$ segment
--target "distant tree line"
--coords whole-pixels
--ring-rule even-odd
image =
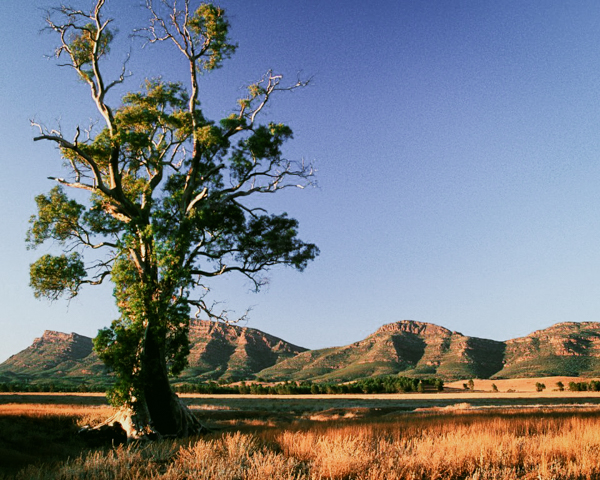
[[[88,392],[97,392],[102,393],[107,391],[110,386],[105,384],[81,384],[45,383],[38,384],[17,382],[0,382],[0,392],[33,392],[37,393],[50,392],[70,393],[79,392],[83,393]]]
[[[255,394],[274,395],[307,394],[343,394],[352,393],[357,394],[422,392],[443,391],[443,381],[439,379],[420,379],[404,377],[387,376],[363,379],[347,383],[334,383],[286,382],[274,385],[264,385],[260,383],[248,383],[242,382],[236,385],[223,385],[215,382],[199,383],[185,383],[175,386],[177,392],[182,393],[229,394]]]
[[[358,394],[391,393],[426,392],[443,391],[444,385],[442,379],[420,379],[396,376],[386,376],[363,379],[347,383],[313,383],[308,381],[300,382],[288,381],[272,385],[266,385],[259,383],[250,383],[242,382],[228,385],[212,381],[206,382],[188,382],[175,385],[175,390],[179,393],[224,394],[247,394],[280,395],[303,394],[345,394],[349,393]],[[40,384],[12,382],[0,382],[0,392],[60,392],[64,393],[75,392],[105,392],[111,386],[104,384],[76,384],[46,383]]]
[[[569,382],[568,387],[570,391],[600,391],[600,381],[596,380],[593,380],[589,382]]]

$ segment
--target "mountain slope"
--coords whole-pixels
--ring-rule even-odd
[[[64,378],[76,381],[84,378],[89,379],[100,377],[105,378],[109,374],[92,350],[92,339],[75,333],[68,334],[52,331],[45,331],[42,337],[36,338],[31,346],[11,357],[0,365],[0,379],[25,381],[34,380],[53,380]]]
[[[281,361],[305,351],[307,349],[292,344],[256,329],[229,325],[221,323],[208,321],[193,321],[190,326],[190,352],[189,361],[190,367],[183,372],[180,380],[203,379],[211,379],[215,380],[221,378],[231,380],[252,378],[256,373]]]
[[[503,369],[495,374],[494,378],[506,378],[529,377],[562,375],[571,376],[600,376],[600,324],[596,322],[564,322],[545,329],[534,332],[528,336],[506,341],[506,349]]]
[[[224,378],[229,380],[251,378],[259,371],[306,350],[255,329],[201,320],[192,320],[190,326],[190,346],[189,367],[182,373],[181,380],[203,380]],[[92,349],[92,339],[75,333],[67,334],[47,330],[41,338],[36,338],[31,346],[11,357],[0,365],[0,381],[31,381],[58,380],[69,381],[94,380],[100,382],[109,381],[109,374]]]
[[[269,380],[347,381],[372,376],[397,374],[420,377],[437,377],[446,380],[473,378],[508,378],[550,376],[600,376],[600,323],[592,322],[581,323],[571,322],[561,323],[523,337],[502,342],[466,336],[433,324],[406,320],[384,325],[366,338],[350,345],[314,350],[307,350],[255,329],[207,321],[191,321],[189,365],[177,381],[236,380],[262,378]],[[47,331],[29,347],[0,365],[0,381],[106,382],[110,377],[92,349],[92,339],[80,335]]]
[[[502,368],[503,342],[467,337],[461,334],[432,324],[405,320],[383,326],[365,339],[348,346],[305,352],[262,371],[260,375],[266,379],[281,380],[290,378],[294,380],[345,381],[368,376],[401,373],[408,376],[436,376],[448,379],[478,377],[488,377]]]

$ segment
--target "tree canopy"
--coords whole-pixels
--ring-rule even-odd
[[[156,78],[146,79],[141,90],[125,94],[118,105],[109,104],[106,93],[129,79],[125,66],[117,78],[106,79],[103,66],[114,40],[113,20],[103,17],[104,0],[97,0],[90,12],[61,5],[47,17],[47,26],[61,38],[55,56],[87,84],[103,125],[99,130],[78,128],[71,135],[33,123],[40,130],[35,139],[56,143],[62,156],[64,176],[52,178],[57,184],[49,193],[36,197],[38,212],[31,219],[26,241],[32,249],[49,240],[62,247],[59,255],[45,254],[31,265],[31,283],[35,296],[55,300],[63,296],[73,298],[84,284],[97,285],[110,278],[121,317],[99,333],[94,346],[105,363],[117,373],[118,381],[110,396],[114,404],[126,407],[135,419],[133,433],[140,436],[144,431],[185,434],[192,420],[177,420],[185,414],[169,386],[168,375],[177,375],[187,363],[190,309],[214,319],[224,320],[226,313],[215,311],[205,297],[212,278],[231,273],[245,275],[257,290],[265,283],[264,272],[276,265],[286,265],[302,271],[318,254],[317,247],[298,238],[298,222],[284,213],[268,213],[255,198],[289,188],[301,188],[312,183],[312,166],[285,158],[281,147],[293,136],[289,125],[260,121],[265,107],[277,93],[303,87],[308,82],[300,81],[285,86],[282,76],[269,71],[246,91],[228,116],[216,122],[206,117],[201,107],[199,83],[203,75],[220,67],[235,51],[224,10],[207,3],[192,8],[192,2],[146,1],[150,23],[140,31],[149,43],[168,42],[190,70],[187,83]],[[87,200],[81,203],[67,194],[75,190],[87,192]]]

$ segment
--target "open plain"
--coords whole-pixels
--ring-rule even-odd
[[[141,445],[92,445],[83,441],[76,433],[83,425],[92,425],[107,417],[111,411],[102,394],[60,394],[4,393],[0,398],[0,478],[37,479],[70,479],[83,478],[116,479],[391,479],[518,479],[587,479],[600,477],[600,392],[551,391],[561,378],[515,380],[511,385],[495,381],[498,390],[514,390],[521,385],[521,391],[484,391],[485,384],[475,380],[475,391],[460,390],[462,383],[442,393],[361,395],[181,395],[211,432],[205,436],[184,440],[167,440]],[[529,387],[543,381],[547,391],[537,392]]]

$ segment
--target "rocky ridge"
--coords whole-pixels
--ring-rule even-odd
[[[541,376],[563,375],[582,376],[595,376],[600,375],[600,323],[594,322],[563,322],[542,330],[536,331],[525,337],[505,341],[506,347],[503,369],[497,374],[507,378]]]
[[[190,344],[189,367],[183,372],[181,379],[185,381],[192,380],[243,379],[252,377],[261,370],[306,350],[283,340],[255,329],[201,320],[192,320],[190,326]],[[69,334],[52,331],[46,331],[41,337],[34,340],[31,346],[12,356],[0,365],[0,381],[8,381],[19,380],[24,381],[65,380],[74,382],[81,381],[102,383],[109,379],[109,373],[92,349],[93,339],[74,333]]]
[[[262,377],[273,380],[280,380],[290,377],[295,380],[335,381],[340,382],[368,376],[402,374],[408,376],[437,377],[448,379],[477,377],[486,378],[502,369],[503,342],[468,337],[433,324],[405,320],[385,325],[363,340],[347,346],[305,352],[260,372]]]
[[[592,377],[600,375],[600,322],[563,322],[523,337],[502,342],[467,336],[430,323],[405,320],[384,325],[364,339],[349,345],[315,350],[308,350],[255,329],[206,321],[191,321],[189,365],[179,381],[236,380],[259,378],[275,381],[293,380],[330,381],[347,381],[371,376],[400,374],[407,376],[442,378],[448,380],[471,378],[510,378],[560,375]],[[29,347],[0,365],[0,381],[11,381],[26,378],[35,381],[70,379],[74,381],[106,381],[108,373],[92,350],[92,339],[80,335],[47,331]]]

